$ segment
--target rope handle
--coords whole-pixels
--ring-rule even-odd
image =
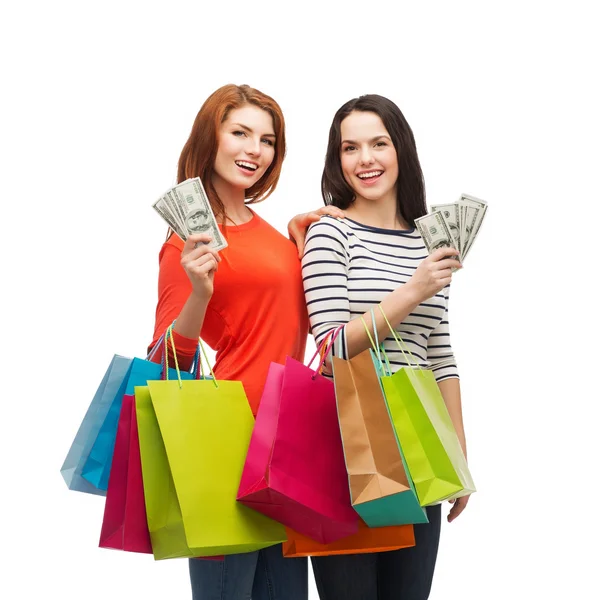
[[[343,328],[344,328],[345,324],[341,324],[332,333],[324,338],[317,348],[315,353],[310,360],[308,364],[309,368],[318,354],[319,355],[324,346],[326,346],[321,358],[315,371],[312,378],[314,379],[320,372],[324,364],[327,357],[333,346],[337,337]]]
[[[405,354],[404,347],[412,359],[416,368],[422,370],[422,368],[414,357],[407,345],[397,333],[390,323],[383,309],[380,304],[378,306],[380,311],[394,338],[399,348],[402,353],[405,360],[409,366],[413,366],[411,362]]]
[[[215,387],[218,388],[219,386],[209,360],[203,343],[199,337],[198,342],[192,365],[197,380],[205,380],[206,378],[202,357],[203,356],[208,366]],[[173,335],[173,331],[174,321],[167,329],[165,336],[165,346],[163,354],[163,379],[169,381],[168,351],[166,345],[170,339],[177,378],[179,382],[179,388],[183,387]]]

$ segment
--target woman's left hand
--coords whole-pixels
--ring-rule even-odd
[[[448,501],[453,505],[447,517],[448,522],[451,522],[459,516],[463,511],[467,505],[469,500],[470,496],[464,496],[453,500]]]
[[[330,205],[322,207],[318,210],[296,215],[288,224],[288,231],[290,239],[297,245],[299,257],[303,257],[304,245],[307,229],[312,223],[317,221],[324,215],[328,215],[337,218],[344,218],[345,214],[342,210]]]

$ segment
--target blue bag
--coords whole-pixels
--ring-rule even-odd
[[[89,406],[61,468],[61,473],[69,489],[99,495],[106,495],[105,491],[99,489],[82,477],[83,466],[89,455],[90,451],[115,398],[119,392],[132,364],[132,359],[121,356],[115,354]]]
[[[148,381],[162,380],[163,365],[134,357],[129,370],[112,402],[82,469],[81,476],[96,488],[103,491],[107,491],[110,472],[123,396],[128,395],[134,395],[134,386],[146,386]],[[177,379],[177,373],[175,369],[169,368],[169,379]],[[193,375],[188,372],[180,372],[181,379],[192,379]]]
[[[146,359],[128,358],[118,355],[114,356],[85,415],[61,469],[61,473],[69,489],[104,496],[108,487],[108,482],[122,401],[124,394],[133,394],[135,385],[147,385],[148,380],[161,380],[163,372],[163,365],[149,360],[163,344],[164,335],[159,340]],[[197,349],[191,370],[194,371],[199,363]],[[181,372],[181,379],[190,379],[195,376],[190,373]],[[169,378],[177,378],[176,369],[169,369]]]

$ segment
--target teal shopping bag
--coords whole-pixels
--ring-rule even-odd
[[[144,386],[151,380],[158,380],[162,379],[163,365],[143,359],[133,358],[123,381],[113,398],[108,412],[93,443],[88,456],[82,468],[81,476],[99,490],[107,491],[109,477],[123,397],[125,395],[134,395],[134,386]],[[180,372],[181,379],[193,379],[193,374],[187,372]],[[169,378],[177,378],[175,369],[170,369]]]
[[[84,466],[97,437],[116,397],[123,394],[124,389],[123,383],[131,366],[132,359],[116,355],[112,359],[106,372],[86,412],[61,468],[61,473],[69,489],[97,495],[106,495],[106,489],[100,489],[82,476]]]

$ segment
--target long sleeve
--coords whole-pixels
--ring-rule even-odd
[[[302,272],[304,289],[311,330],[317,346],[338,326],[348,323],[351,318],[348,290],[348,266],[349,258],[347,237],[335,219],[326,216],[310,227],[306,238],[304,255],[302,261]],[[347,357],[344,329],[342,330],[335,346],[335,354]]]
[[[318,346],[338,325],[344,325],[375,307],[394,291],[408,282],[421,262],[426,258],[427,252],[423,241],[417,230],[389,230],[367,226],[347,218],[341,221],[325,216],[320,221],[312,225],[308,232],[303,260],[303,282],[312,332]],[[438,380],[458,376],[456,364],[450,343],[448,324],[448,287],[417,306],[394,330],[410,352],[410,357],[403,353],[392,335],[380,339],[393,372],[416,362],[421,368],[432,368]],[[334,347],[334,355],[348,359],[346,334],[344,326]]]
[[[154,335],[149,350],[154,346],[180,313],[192,290],[191,283],[180,263],[181,253],[180,249],[168,242],[163,245],[159,257],[158,300],[156,311]],[[173,337],[177,354],[177,358],[180,369],[188,370],[192,363],[197,344],[197,340],[184,337],[174,332]],[[174,364],[170,341],[167,347],[170,366]],[[163,351],[157,351],[151,360],[155,362],[160,362]]]
[[[449,286],[444,289],[445,305],[446,305],[442,319],[429,336],[427,346],[427,359],[431,364],[431,368],[438,382],[445,379],[459,377],[457,367],[450,340],[448,313]]]

